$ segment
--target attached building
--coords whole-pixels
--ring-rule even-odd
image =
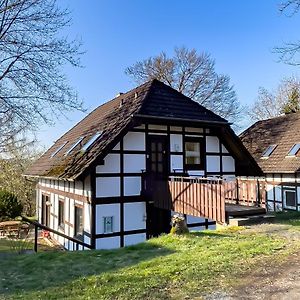
[[[261,168],[264,174],[266,185],[266,192],[267,210],[272,211],[285,209],[296,210],[300,210],[300,151],[300,112],[283,115],[270,119],[259,121],[250,127],[240,135],[242,142],[255,159],[258,164]]]
[[[26,172],[26,176],[38,178],[37,193],[37,214],[40,222],[51,228],[62,232],[69,236],[81,238],[93,249],[115,248],[142,242],[148,238],[169,230],[171,211],[158,208],[153,205],[151,179],[158,178],[165,180],[170,176],[189,176],[233,178],[238,175],[254,176],[260,173],[259,167],[230,127],[227,121],[163,83],[154,79],[100,106],[55,142],[53,146]],[[195,229],[203,229],[215,221],[187,215],[188,225]],[[73,243],[59,236],[54,236],[65,248],[73,250]]]

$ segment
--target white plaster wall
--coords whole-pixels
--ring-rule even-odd
[[[196,223],[205,222],[205,218],[203,217],[197,217],[189,215],[186,216],[187,224],[192,224]]]
[[[124,177],[124,195],[127,196],[133,196],[140,195],[141,191],[141,177],[137,177],[133,176],[131,177]]]
[[[120,143],[119,143],[112,149],[115,150],[120,150]]]
[[[218,156],[211,156],[207,155],[206,159],[207,167],[207,171],[210,172],[220,172],[220,157]]]
[[[119,232],[120,230],[120,204],[103,204],[99,205],[100,204],[96,205],[96,234],[103,234],[104,232],[103,221],[103,217],[113,217],[113,232]]]
[[[173,131],[183,132],[182,131],[182,127],[176,126],[170,126],[170,130]]]
[[[222,152],[223,153],[229,153],[229,152],[226,147],[222,144],[221,146]]]
[[[282,182],[296,183],[295,182],[295,177],[291,175],[289,175],[283,174],[282,178]]]
[[[116,236],[118,237],[114,237],[102,238],[96,239],[96,249],[115,249],[120,247],[120,237]]]
[[[167,131],[167,126],[163,125],[157,125],[153,124],[151,125],[150,123],[148,127],[149,131],[154,130],[162,130]]]
[[[170,137],[170,151],[173,152],[182,152],[183,150],[183,141],[182,134],[171,134]]]
[[[267,193],[267,199],[270,200],[274,200],[273,185],[269,185],[269,183],[266,187]]]
[[[90,229],[91,223],[91,205],[88,203],[84,203],[84,231],[89,232],[87,233],[91,233],[91,227]]]
[[[135,203],[125,203],[124,206],[124,229],[125,231],[142,229],[146,229],[146,203],[144,202],[137,202]]]
[[[144,171],[146,168],[146,156],[143,154],[124,154],[124,173],[141,173],[143,169]]]
[[[206,139],[206,151],[209,152],[219,153],[220,150],[219,145],[219,141],[218,137],[212,136],[207,136]]]
[[[96,197],[113,197],[120,196],[120,178],[118,177],[107,177],[101,178],[103,177],[97,177],[96,180]]]
[[[124,245],[127,246],[128,246],[144,242],[145,240],[146,242],[146,233],[139,233],[141,234],[137,234],[125,235],[124,238]]]
[[[98,165],[96,168],[96,173],[120,173],[120,154],[108,154],[104,159],[104,165]]]
[[[196,176],[203,177],[205,173],[204,172],[203,170],[190,170],[187,172],[189,176],[193,176],[198,177]]]
[[[69,203],[69,198],[66,197],[65,200],[64,204],[65,206],[64,205],[65,211],[65,220],[68,222],[70,222],[69,217],[69,208],[70,210]]]
[[[72,199],[70,199],[70,208],[69,206],[70,212],[70,223],[74,225],[74,216],[75,218],[74,213],[75,215],[74,200]]]
[[[141,132],[129,132],[124,136],[123,140],[123,144],[124,150],[139,150],[144,151],[145,149],[145,133]]]
[[[234,159],[230,156],[223,156],[222,158],[223,172],[235,172],[235,163]]]
[[[267,201],[267,211],[272,212],[274,211],[274,202],[272,201]]]
[[[183,156],[181,155],[171,155],[171,162],[170,166],[171,170],[169,171],[173,172],[174,170],[174,168],[177,172],[179,168],[180,171],[183,170]]]
[[[188,127],[185,127],[185,131],[188,132],[194,132],[203,133],[203,128]]]
[[[281,186],[275,186],[275,200],[280,201],[282,201],[282,199]]]

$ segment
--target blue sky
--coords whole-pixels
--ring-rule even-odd
[[[300,71],[299,67],[289,66],[279,62],[276,54],[272,53],[273,47],[279,45],[286,41],[300,40],[300,13],[291,18],[281,15],[278,11],[279,0],[225,0],[189,0],[183,1],[171,0],[139,0],[109,0],[105,1],[93,0],[80,1],[64,0],[60,4],[67,6],[72,12],[73,23],[66,33],[71,37],[77,36],[82,39],[85,52],[82,58],[84,68],[78,69],[66,68],[66,73],[71,83],[78,92],[89,112],[94,108],[112,98],[119,92],[124,92],[135,86],[134,82],[124,73],[124,69],[139,60],[158,54],[163,50],[171,55],[175,46],[184,46],[207,52],[215,59],[217,72],[229,75],[237,93],[239,99],[242,104],[252,104],[256,97],[258,88],[262,86],[270,89],[275,88],[279,81],[284,77],[293,75],[298,76]],[[38,138],[42,144],[48,147],[67,130],[77,123],[86,114],[76,112],[69,114],[68,119],[61,118],[54,127],[44,126],[38,131]]]

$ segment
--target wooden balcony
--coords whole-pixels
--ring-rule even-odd
[[[150,184],[146,184],[145,189],[156,207],[184,214],[211,219],[221,224],[227,223],[230,217],[239,216],[246,216],[265,213],[265,194],[263,188],[259,182],[255,180],[251,181],[243,181],[239,180],[229,181],[224,181],[220,179],[185,177],[171,177],[167,180],[152,180]]]

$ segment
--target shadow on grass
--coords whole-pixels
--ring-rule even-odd
[[[41,253],[29,255],[21,255],[9,257],[1,262],[0,275],[0,296],[13,296],[21,292],[23,293],[36,292],[51,288],[61,288],[72,281],[94,275],[99,275],[105,273],[115,272],[120,269],[136,265],[142,262],[150,260],[157,257],[164,256],[174,253],[175,251],[171,249],[163,247],[154,243],[144,243],[115,250],[90,250],[79,252],[55,252]]]
[[[230,237],[232,236],[228,234],[224,234],[224,232],[220,231],[218,234],[218,231],[213,231],[215,232],[210,231],[206,230],[208,231],[193,231],[188,234],[189,237],[194,238],[207,237],[221,239],[225,237]]]
[[[273,222],[273,223],[290,225],[292,226],[296,226],[300,227],[300,212],[294,211],[281,211],[283,212],[279,212],[275,213],[275,219]]]

